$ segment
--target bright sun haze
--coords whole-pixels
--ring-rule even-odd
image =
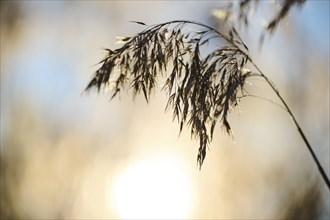
[[[183,160],[175,155],[163,153],[143,158],[132,165],[118,175],[114,181],[111,188],[109,197],[111,205],[114,205],[117,212],[120,218],[125,219],[179,219],[188,218],[192,207],[192,192],[191,181],[183,164]]]

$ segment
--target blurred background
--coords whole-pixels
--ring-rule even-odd
[[[184,131],[179,138],[179,125],[172,121],[172,112],[164,112],[167,96],[160,92],[153,95],[148,105],[142,97],[138,97],[133,101],[130,95],[125,93],[110,102],[107,93],[83,95],[83,90],[99,66],[95,65],[105,56],[103,48],[117,48],[115,36],[130,36],[142,31],[145,27],[128,22],[132,20],[153,24],[176,19],[196,20],[211,25],[217,24],[216,10],[225,1],[1,1],[1,146],[0,219],[114,219],[137,218],[258,219],[330,219],[330,195],[309,153],[287,113],[274,104],[255,98],[245,98],[238,109],[231,114],[230,118],[235,135],[233,141],[220,127],[215,130],[215,138],[200,172],[196,162],[198,143],[190,139],[190,131]],[[263,21],[271,19],[275,8],[271,2],[264,2],[252,11],[250,26],[239,31],[249,47],[253,58],[262,71],[273,80],[296,116],[326,172],[330,177],[329,127],[329,1],[307,1],[301,9],[293,8],[289,16],[281,22],[274,35],[266,37],[263,46],[259,50],[259,41]],[[266,84],[260,80],[251,80],[248,89],[254,94],[279,102]]]

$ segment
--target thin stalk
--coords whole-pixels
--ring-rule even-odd
[[[329,190],[330,190],[330,182],[328,177],[316,156],[310,144],[301,128],[296,119],[290,108],[289,109],[288,105],[280,94],[276,87],[275,86],[271,81],[258,67],[251,59],[250,60],[252,64],[261,75],[261,77],[265,79],[265,80],[269,85],[275,93],[280,100],[284,106],[286,110],[291,117],[299,133],[308,149],[312,156],[314,161],[316,164],[321,175]]]

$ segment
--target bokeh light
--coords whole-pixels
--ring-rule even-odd
[[[182,159],[177,156],[161,152],[156,155],[150,155],[139,159],[139,161],[134,161],[123,171],[115,178],[111,191],[110,196],[119,214],[122,219],[184,219],[188,218],[192,208],[193,196],[192,179],[188,177],[188,172],[182,163]]]

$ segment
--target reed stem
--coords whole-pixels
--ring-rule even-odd
[[[262,78],[264,78],[271,88],[273,90],[284,106],[286,110],[291,117],[296,127],[306,146],[311,154],[313,159],[316,164],[319,171],[321,175],[329,190],[330,190],[330,182],[328,177],[320,163],[309,142],[297,121],[294,115],[288,105],[280,94],[278,90],[272,82],[258,67],[251,59],[250,60],[252,64],[260,74]]]

